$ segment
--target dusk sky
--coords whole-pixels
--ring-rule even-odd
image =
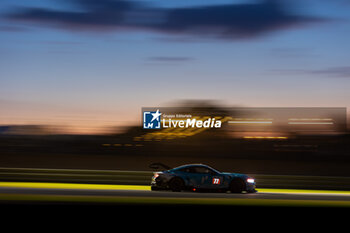
[[[272,0],[268,1],[188,0],[119,1],[107,0],[74,0],[26,1],[0,0],[0,125],[21,124],[35,124],[64,125],[77,132],[91,132],[101,127],[121,126],[139,123],[141,107],[163,106],[185,99],[204,99],[220,101],[226,106],[265,107],[350,107],[350,0]]]

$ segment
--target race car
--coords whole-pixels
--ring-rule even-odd
[[[204,164],[189,164],[170,169],[170,168],[164,171],[158,172],[154,172],[151,183],[151,190],[155,191],[160,190],[171,190],[175,192],[186,191],[211,191],[222,192],[241,193],[243,192],[252,193],[256,192],[255,187],[255,179],[244,174],[220,172]]]

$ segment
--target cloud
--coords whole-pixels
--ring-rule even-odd
[[[310,23],[323,21],[327,19],[308,16],[295,15],[287,10],[284,1],[270,0],[260,1],[256,3],[242,4],[235,4],[213,5],[192,7],[170,8],[161,8],[143,3],[133,1],[119,0],[71,0],[76,7],[68,11],[36,8],[17,8],[12,12],[6,15],[8,19],[47,24],[53,26],[68,29],[76,29],[90,31],[102,30],[113,31],[117,31],[121,29],[136,30],[149,30],[167,34],[196,35],[201,34],[201,35],[218,37],[231,39],[238,38],[253,38],[266,33],[290,28],[296,26],[303,26]]]
[[[262,1],[261,3],[251,4],[230,4],[224,5],[189,8],[182,8],[170,10],[167,15],[166,21],[159,27],[166,32],[185,32],[189,33],[194,30],[199,33],[216,34],[222,37],[230,38],[241,37],[254,37],[267,32],[279,30],[320,20],[315,18],[303,16],[297,16],[287,13],[283,7],[282,3],[278,3],[275,1]]]
[[[115,29],[115,27],[123,25],[124,13],[133,9],[133,4],[125,1],[99,0],[72,0],[78,7],[78,9],[73,9],[69,11],[35,8],[18,8],[13,12],[6,15],[8,19],[41,23],[48,24],[55,26],[63,27],[70,29],[92,30],[100,30]]]
[[[162,62],[182,62],[191,61],[195,59],[191,57],[178,57],[170,56],[172,57],[168,56],[159,56],[155,57],[150,57],[147,59],[151,61]]]
[[[307,70],[305,69],[279,69],[269,70],[274,73],[279,74],[286,74],[305,75],[311,75],[309,74],[315,75],[319,75],[323,77],[338,78],[350,78],[350,66],[337,66],[335,67],[331,67],[324,69]]]
[[[315,70],[309,71],[309,73],[322,75],[325,76],[341,78],[350,78],[350,66],[339,66],[337,67],[332,67],[325,69]]]

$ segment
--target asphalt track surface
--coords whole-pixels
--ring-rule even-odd
[[[241,194],[225,193],[176,192],[166,191],[151,191],[149,186],[115,185],[68,184],[60,183],[41,183],[7,182],[0,182],[0,204],[23,203],[29,202],[34,203],[81,203],[88,204],[93,203],[116,204],[167,204],[216,205],[281,206],[310,206],[333,207],[350,207],[350,191],[304,190],[262,189],[258,189],[258,193],[245,193]]]

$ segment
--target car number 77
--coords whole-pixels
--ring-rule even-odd
[[[218,178],[213,178],[212,180],[212,184],[220,184],[220,179]]]

